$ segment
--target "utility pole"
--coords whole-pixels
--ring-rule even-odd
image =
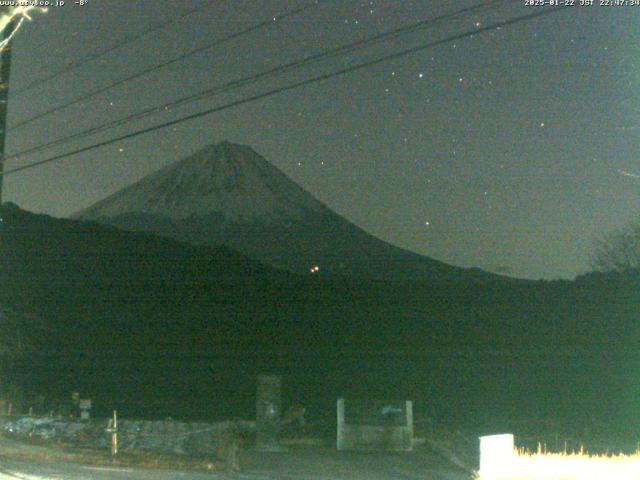
[[[0,52],[0,207],[2,204],[3,182],[4,178],[3,174],[4,170],[5,148],[6,138],[6,124],[8,108],[9,83],[11,59],[11,52],[12,46],[10,41]],[[2,33],[2,40],[6,40],[10,37],[17,25],[15,17],[9,23]]]

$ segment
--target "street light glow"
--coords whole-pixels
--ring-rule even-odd
[[[45,13],[48,9],[34,6],[16,6],[14,7],[4,7],[1,11],[5,12],[0,17],[0,34],[4,34],[5,30],[10,26],[13,20],[18,19],[16,26],[10,34],[0,42],[0,50],[4,49],[15,35],[22,25],[25,19],[27,20],[31,20],[30,12],[37,11]]]

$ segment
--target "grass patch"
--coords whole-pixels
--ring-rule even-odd
[[[584,451],[569,453],[547,453],[540,451],[532,453],[521,450],[516,450],[511,458],[506,458],[498,464],[493,467],[489,473],[483,472],[475,478],[479,480],[623,480],[640,480],[640,452],[630,455],[591,455]]]

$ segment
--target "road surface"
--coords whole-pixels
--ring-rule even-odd
[[[471,480],[472,476],[427,448],[420,448],[408,454],[338,452],[333,448],[313,447],[295,447],[283,452],[274,453],[260,452],[250,449],[241,452],[240,460],[243,472],[231,475],[215,472],[205,472],[148,469],[117,465],[105,465],[99,466],[82,464],[59,456],[60,452],[46,448],[1,439],[0,444],[0,480],[233,480]]]
[[[376,480],[380,479],[401,480],[470,480],[469,476],[462,473],[440,468],[419,472],[415,468],[398,463],[379,461],[344,463],[340,469],[334,464],[324,466],[312,473],[302,472],[297,468],[290,469],[274,464],[264,466],[258,471],[254,470],[235,474],[185,472],[141,469],[125,467],[91,466],[60,462],[12,460],[3,457],[0,461],[0,480],[206,480],[361,480]]]

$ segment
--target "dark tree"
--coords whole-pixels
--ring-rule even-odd
[[[640,269],[640,221],[637,221],[625,228],[611,233],[607,235],[596,243],[591,262],[594,270],[606,272],[611,271],[620,272],[637,269]]]

